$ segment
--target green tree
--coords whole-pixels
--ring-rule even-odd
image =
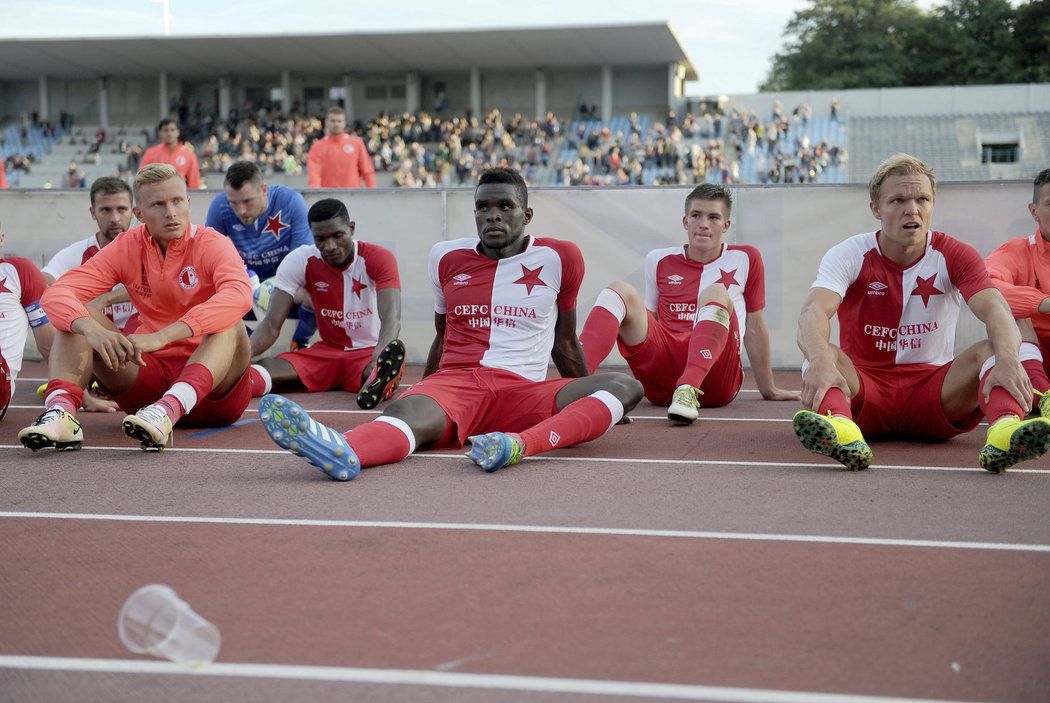
[[[768,77],[760,89],[769,91],[803,89],[843,89],[907,85],[909,66],[918,52],[914,38],[924,26],[924,15],[911,0],[814,0],[811,7],[797,11],[784,30],[786,44],[783,50],[775,55]]]
[[[1031,0],[1017,7],[1014,36],[1019,54],[1020,74],[1020,82],[1050,82],[1050,0]]]
[[[925,25],[927,29],[926,36],[921,38],[924,45],[923,58],[912,65],[906,82],[911,85],[991,84],[1022,82],[1020,56],[1014,35],[1015,11],[1007,0],[950,0],[943,5],[934,8]]]

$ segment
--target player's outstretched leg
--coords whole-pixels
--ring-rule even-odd
[[[817,454],[830,457],[839,462],[852,471],[864,470],[870,465],[873,455],[858,426],[851,419],[830,415],[823,415],[807,410],[800,410],[794,415],[793,424],[795,433],[805,448]]]
[[[159,404],[153,404],[142,408],[135,413],[126,416],[122,423],[122,429],[125,435],[131,439],[138,440],[143,451],[162,451],[170,440],[173,425],[170,417]]]
[[[474,463],[491,473],[501,468],[519,463],[524,456],[524,445],[520,436],[512,433],[493,432],[487,434],[470,437],[471,448],[467,455]]]
[[[302,407],[290,400],[279,395],[270,394],[263,397],[259,405],[259,416],[264,428],[274,442],[283,448],[305,459],[331,477],[343,481],[351,480],[357,476],[361,467],[360,461],[341,433],[313,420]]]
[[[46,447],[53,447],[59,451],[80,450],[83,440],[83,433],[80,423],[72,414],[61,408],[56,407],[43,412],[32,425],[19,431],[18,438],[22,444],[34,452]]]
[[[979,463],[984,469],[997,474],[1020,462],[1041,457],[1050,447],[1050,422],[1044,417],[1038,417],[1027,420],[1020,420],[1017,416],[1008,415],[994,422],[988,430],[986,444],[979,453]],[[1040,407],[1041,412],[1043,404],[1041,398]]]
[[[396,390],[403,373],[406,357],[406,351],[404,343],[400,340],[395,339],[385,346],[378,356],[374,368],[363,386],[357,395],[357,402],[360,407],[367,410],[374,408],[381,402],[390,398]]]

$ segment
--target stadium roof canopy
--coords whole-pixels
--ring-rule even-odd
[[[40,75],[62,79],[80,79],[88,77],[142,77],[165,72],[181,78],[211,78],[224,75],[255,75],[278,74],[285,70],[302,75],[325,75],[351,72],[390,73],[469,70],[473,65],[487,69],[560,68],[603,65],[634,66],[679,62],[686,68],[686,80],[696,80],[696,71],[670,26],[666,23],[570,27],[452,30],[423,32],[229,36],[55,39],[0,39],[0,81],[26,81]]]

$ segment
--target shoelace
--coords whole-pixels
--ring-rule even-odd
[[[148,422],[158,428],[164,429],[164,420],[167,416],[163,409],[156,405],[150,405],[139,410],[136,414],[138,417]]]
[[[64,411],[60,408],[53,408],[46,411],[34,422],[34,426],[38,426],[46,424],[52,421],[52,420],[61,419],[62,415]]]

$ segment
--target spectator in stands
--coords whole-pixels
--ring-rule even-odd
[[[363,141],[360,137],[346,133],[346,113],[341,107],[332,107],[327,110],[325,118],[325,128],[326,136],[311,147],[307,159],[307,174],[309,188],[360,188],[363,182],[366,188],[376,188],[375,171],[373,162]]]
[[[180,141],[180,130],[177,122],[170,118],[164,118],[159,122],[157,130],[160,143],[153,146],[146,150],[139,163],[139,168],[154,163],[165,163],[173,166],[183,178],[189,188],[203,188],[197,157],[191,146]]]
[[[0,189],[9,189],[9,184],[7,179],[3,160],[0,160]]]

